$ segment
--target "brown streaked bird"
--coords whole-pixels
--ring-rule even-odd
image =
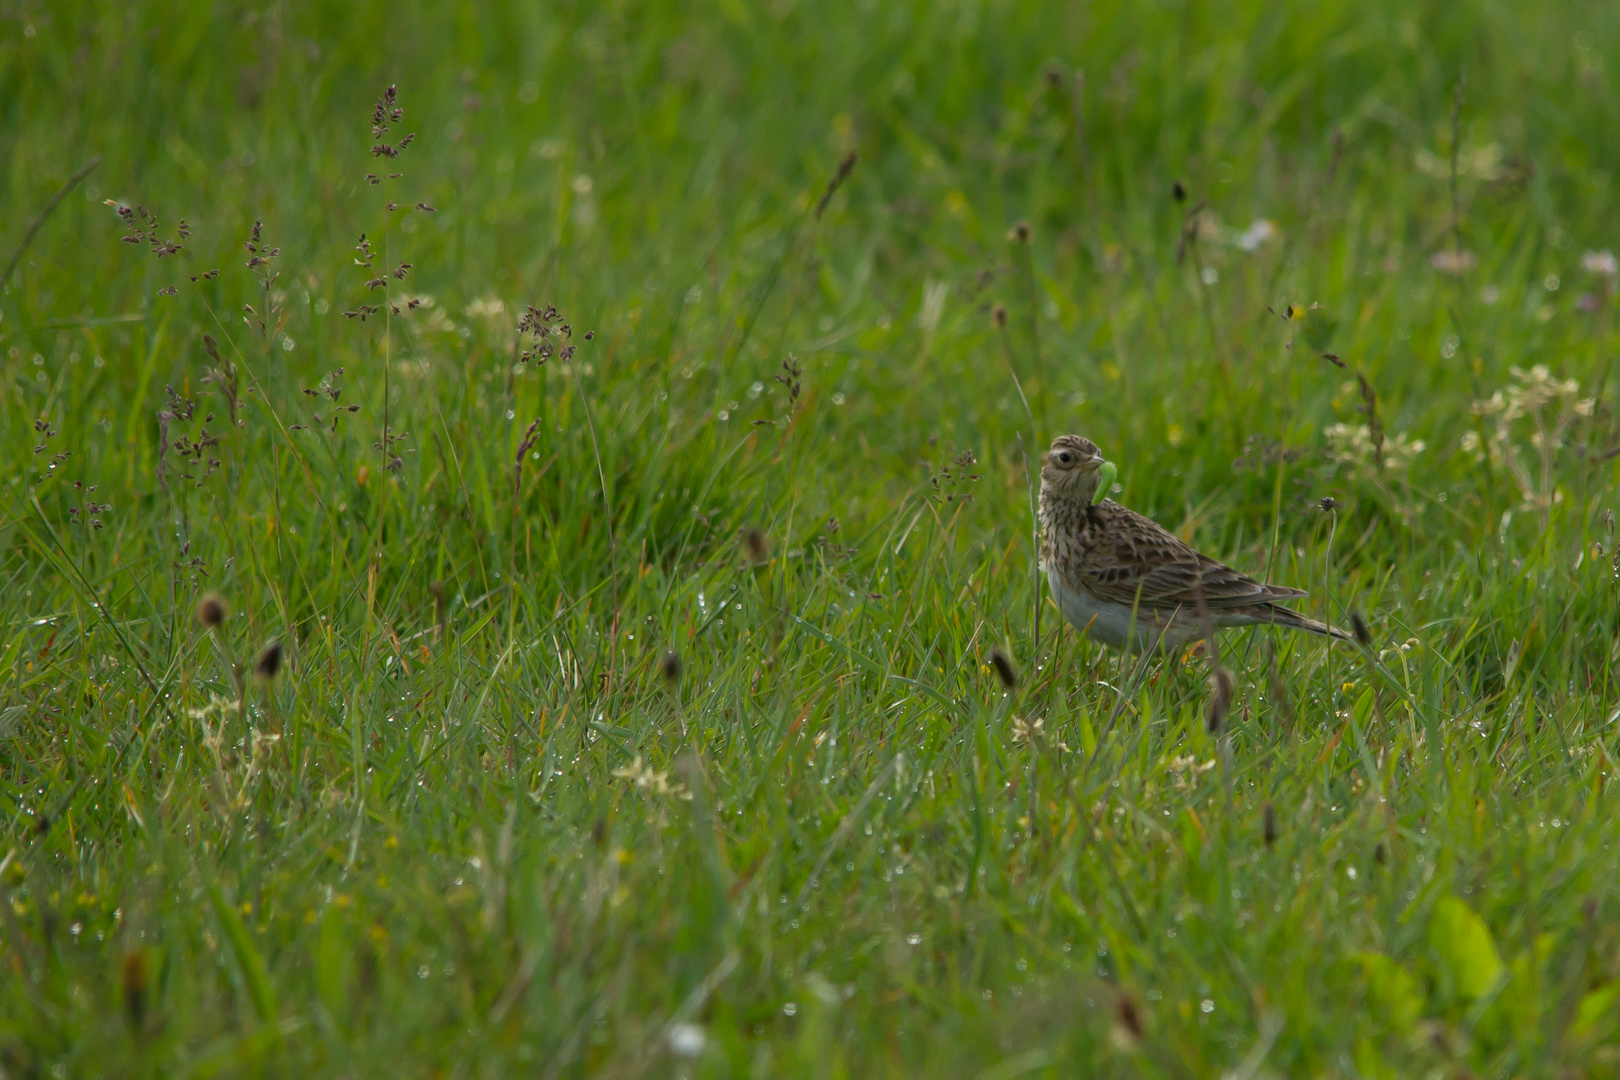
[[[1280,605],[1306,595],[1302,590],[1265,584],[1201,554],[1154,521],[1098,494],[1102,474],[1114,472],[1093,442],[1078,435],[1056,437],[1042,464],[1039,514],[1042,533],[1041,558],[1053,596],[1066,619],[1081,632],[1114,647],[1136,651],[1155,646],[1175,647],[1204,634],[1201,604],[1216,627],[1270,625],[1306,631],[1339,640],[1354,641],[1352,635]]]

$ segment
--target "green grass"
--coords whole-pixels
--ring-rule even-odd
[[[0,734],[0,1069],[7,1075],[1290,1076],[1609,1076],[1620,1062],[1620,865],[1615,822],[1617,611],[1616,281],[1584,254],[1620,247],[1620,9],[1581,3],[860,4],[225,5],[65,2],[0,10],[0,258],[76,168],[102,160],[44,223],[0,298]],[[1036,593],[1026,458],[1065,430],[1089,434],[1120,467],[1121,499],[1242,569],[1311,590],[1312,615],[1371,624],[1374,654],[1262,630],[1222,640],[1236,692],[1220,733],[1206,730],[1208,660],[1124,660],[1081,640]],[[515,364],[514,325],[529,303],[565,312],[577,354]],[[395,163],[371,158],[370,105],[393,82],[416,140]],[[108,198],[192,227],[172,258],[130,244]],[[364,232],[382,269],[413,264],[387,295],[432,303],[362,323],[342,313],[383,299],[354,258]],[[277,253],[267,293],[241,246],[256,218]],[[205,343],[237,369],[239,426]],[[212,635],[194,614],[211,589],[231,611]],[[818,218],[814,208],[849,150],[861,159]],[[1386,440],[1381,465],[1368,442],[1361,375]],[[286,648],[274,680],[248,671],[272,639]],[[1022,671],[1008,694],[988,661],[999,647]]]

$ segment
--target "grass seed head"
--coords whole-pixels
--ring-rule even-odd
[[[1361,409],[1367,420],[1368,434],[1371,441],[1373,462],[1381,474],[1385,468],[1384,448],[1385,440],[1384,430],[1380,415],[1378,397],[1375,389],[1363,373],[1357,372],[1356,376],[1360,395],[1364,403]]]
[[[1008,313],[1006,305],[998,302],[992,309],[992,319],[996,329],[1001,330],[1006,328],[1008,317]]]
[[[443,582],[435,580],[429,583],[428,589],[434,601],[434,627],[436,634],[442,634],[446,625],[447,605],[447,595],[445,586]]]
[[[1117,1001],[1115,1013],[1119,1028],[1134,1042],[1140,1042],[1144,1034],[1144,1029],[1139,1009],[1132,997],[1126,993],[1121,993]]]
[[[1206,716],[1206,729],[1211,734],[1218,734],[1222,729],[1230,707],[1234,684],[1232,675],[1223,668],[1218,668],[1210,679],[1210,696]]]
[[[1354,635],[1358,643],[1364,647],[1372,647],[1372,635],[1368,624],[1361,613],[1353,610],[1350,615]]]
[[[134,950],[125,954],[121,966],[121,986],[126,1019],[132,1029],[140,1030],[145,1022],[149,975],[146,954],[140,950]]]
[[[663,678],[670,683],[676,682],[681,676],[683,670],[681,656],[674,650],[668,650],[663,655],[660,661],[660,671]]]
[[[1024,220],[1019,220],[1009,229],[1008,239],[1016,244],[1027,245],[1031,240],[1031,228],[1028,222]]]
[[[1265,845],[1268,850],[1273,847],[1277,838],[1277,825],[1275,808],[1272,802],[1268,801],[1263,805],[1263,837]]]
[[[800,395],[802,388],[801,378],[803,371],[794,356],[790,355],[781,362],[781,371],[774,376],[775,380],[783,385],[788,390],[790,399],[790,406]]]
[[[764,532],[757,528],[751,528],[745,531],[743,539],[744,552],[749,562],[755,565],[764,564],[770,558],[770,544]]]
[[[284,653],[283,647],[279,641],[272,641],[263,648],[255,664],[254,670],[259,679],[269,682],[275,679],[281,669]]]
[[[1172,194],[1175,201],[1179,204],[1185,202],[1187,197],[1187,191],[1182,181],[1178,179],[1173,182],[1172,189]]]
[[[989,659],[994,671],[1005,690],[1010,692],[1016,688],[1018,680],[1018,673],[1009,656],[999,648],[992,650]]]
[[[209,630],[213,630],[222,624],[228,615],[228,608],[224,599],[218,593],[210,592],[203,597],[199,602],[196,609],[196,617],[201,624]]]
[[[819,220],[834,195],[851,174],[859,158],[858,151],[851,150],[842,159],[835,174],[830,179],[814,210],[814,219]]]

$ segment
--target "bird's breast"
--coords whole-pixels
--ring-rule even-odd
[[[1071,584],[1060,570],[1048,566],[1047,576],[1052,595],[1065,619],[1077,630],[1096,640],[1117,648],[1123,647],[1132,636],[1132,612],[1121,605],[1098,599],[1086,591]]]
[[[1059,569],[1047,567],[1047,576],[1052,595],[1066,621],[1093,640],[1117,648],[1139,651],[1159,643],[1169,646],[1180,644],[1196,634],[1197,626],[1187,619],[1172,617],[1151,609],[1134,609],[1130,606],[1098,598],[1075,584]]]

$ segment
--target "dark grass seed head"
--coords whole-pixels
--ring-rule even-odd
[[[221,625],[228,616],[228,608],[224,599],[218,593],[210,592],[203,597],[199,602],[196,609],[196,618],[205,628],[212,630]]]
[[[849,177],[859,159],[858,151],[850,150],[840,162],[836,172],[830,179],[814,210],[814,218],[819,221],[833,196]]]
[[[678,652],[670,650],[665,652],[661,658],[659,668],[662,676],[666,682],[673,683],[680,679],[683,669],[682,660]]]
[[[434,580],[428,584],[428,590],[434,601],[434,626],[436,631],[442,632],[446,624],[448,600],[446,588],[442,581]]]
[[[1369,626],[1364,617],[1359,611],[1352,610],[1350,618],[1354,635],[1358,643],[1365,648],[1371,648],[1373,641]]]
[[[1277,838],[1277,822],[1275,808],[1273,802],[1267,801],[1263,807],[1263,838],[1265,845],[1268,850],[1274,846]]]
[[[743,538],[743,544],[744,552],[749,562],[756,565],[764,563],[770,558],[770,546],[769,541],[764,532],[757,528],[751,528],[745,531]]]
[[[283,647],[279,641],[271,641],[261,651],[255,663],[254,670],[257,677],[266,682],[274,680],[281,670],[284,657]]]
[[[124,956],[120,970],[121,988],[126,1019],[132,1029],[138,1030],[143,1027],[145,1019],[149,977],[147,958],[143,951],[133,949]]]
[[[1206,714],[1206,729],[1211,734],[1218,734],[1222,729],[1229,710],[1234,686],[1233,676],[1223,668],[1219,668],[1210,678],[1210,697]]]
[[[992,320],[996,329],[1001,330],[1006,328],[1008,317],[1008,311],[1006,305],[998,302],[992,309]]]
[[[1010,692],[1016,688],[1018,681],[1018,674],[1016,668],[1008,655],[999,648],[992,650],[989,658],[991,666],[1005,690]]]
[[[1140,1042],[1144,1034],[1144,1028],[1139,1009],[1133,997],[1123,991],[1116,1002],[1115,1017],[1122,1032],[1135,1042]]]

